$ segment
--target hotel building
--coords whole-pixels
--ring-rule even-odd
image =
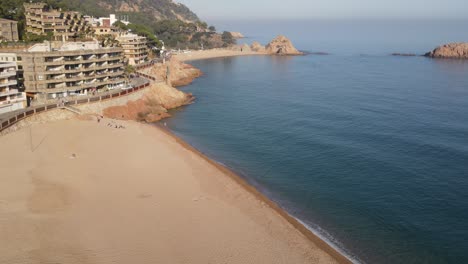
[[[36,101],[43,102],[41,101],[88,93],[101,92],[116,88],[123,87],[125,83],[123,61],[123,50],[119,47],[102,47],[96,42],[80,42],[52,43],[46,42],[41,44],[37,44],[25,51],[16,53],[18,64],[18,68],[19,74],[22,78],[27,95]]]
[[[148,60],[148,43],[146,37],[139,36],[135,34],[130,33],[126,33],[117,37],[116,39],[121,45],[124,51],[124,53],[129,65],[138,65],[143,63]]]

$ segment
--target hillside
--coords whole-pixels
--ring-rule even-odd
[[[83,14],[98,17],[108,16],[111,12],[118,16],[127,18],[133,24],[128,28],[148,37],[152,34],[164,42],[167,47],[174,48],[213,48],[227,46],[234,44],[235,40],[227,33],[221,34],[216,33],[214,27],[210,27],[204,22],[199,19],[197,15],[184,5],[171,0],[45,0],[41,1],[35,0],[31,2],[44,2],[54,8],[60,8],[63,10],[79,11]],[[0,7],[0,18],[12,19],[18,21],[20,39],[27,40],[33,40],[24,35],[24,26],[25,20],[24,16],[23,3],[30,0],[2,0]]]
[[[84,14],[95,16],[105,16],[112,12],[121,15],[128,15],[131,20],[162,20],[166,19],[173,20],[177,19],[186,22],[198,22],[199,18],[189,8],[182,4],[169,0],[82,0],[52,0],[36,1],[31,2],[46,2],[52,6],[61,8],[65,10],[73,10],[82,12]],[[19,20],[18,18],[21,14],[21,8],[24,2],[30,2],[26,0],[2,0],[0,7],[0,17],[2,17]]]
[[[189,8],[182,4],[177,3],[171,0],[78,0],[34,0],[33,2],[44,2],[54,8],[60,8],[64,10],[78,11],[83,14],[98,17],[102,17],[107,16],[112,13],[128,18],[131,23],[135,24],[139,24],[151,29],[156,27],[156,23],[159,21],[169,20],[173,21],[178,20],[187,24],[194,24],[203,28],[207,28],[206,23],[201,22],[195,13],[192,12]],[[24,14],[23,3],[31,1],[27,0],[2,0],[0,7],[0,18],[5,18],[19,21],[18,25],[21,37],[24,25]]]
[[[55,3],[58,5],[62,4],[64,7],[82,12],[82,13],[97,16],[102,16],[111,13],[115,13],[121,15],[128,15],[131,21],[143,18],[148,18],[148,20],[175,20],[177,19],[186,22],[197,22],[199,19],[196,14],[192,12],[189,8],[182,4],[177,3],[171,0],[101,0],[53,0],[48,2]]]

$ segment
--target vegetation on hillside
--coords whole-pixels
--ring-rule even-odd
[[[196,49],[201,47],[208,48],[224,47],[235,43],[235,41],[229,33],[217,34],[214,26],[209,26],[204,22],[199,20],[197,16],[184,5],[176,3],[171,0],[129,0],[125,1],[111,0],[35,0],[32,2],[44,2],[54,8],[60,8],[63,10],[69,10],[78,11],[83,14],[98,17],[107,16],[111,13],[115,13],[118,16],[127,16],[131,24],[126,26],[121,23],[116,25],[124,29],[129,29],[133,32],[147,37],[153,46],[161,46],[161,39],[166,47],[183,49],[188,48]],[[50,36],[39,36],[24,33],[25,21],[23,3],[31,1],[28,0],[2,0],[0,7],[0,17],[18,21],[20,39],[27,41],[39,41],[50,39]],[[124,7],[123,3],[129,4]]]

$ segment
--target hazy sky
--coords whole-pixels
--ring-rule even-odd
[[[244,18],[248,19],[259,18],[268,19],[275,18],[279,19],[300,18],[382,18],[386,19],[390,18],[414,18],[418,19],[425,18],[448,19],[468,19],[468,0],[177,0],[186,5],[199,15],[203,19],[233,19]]]

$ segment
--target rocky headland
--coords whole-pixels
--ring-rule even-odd
[[[150,123],[159,121],[164,118],[170,117],[168,110],[189,104],[195,99],[192,94],[183,92],[173,87],[178,86],[188,85],[196,78],[202,75],[202,72],[191,65],[183,63],[174,58],[166,64],[157,64],[145,71],[145,73],[155,77],[160,80],[164,80],[166,82],[153,83],[146,93],[139,99],[133,101],[129,101],[124,105],[108,107],[103,112],[104,116],[115,119],[126,120],[136,120]],[[165,79],[168,66],[170,73],[170,79],[168,83]]]
[[[446,44],[438,47],[432,51],[425,54],[426,57],[437,58],[442,58],[463,59],[468,59],[468,43],[449,43],[451,44]]]

